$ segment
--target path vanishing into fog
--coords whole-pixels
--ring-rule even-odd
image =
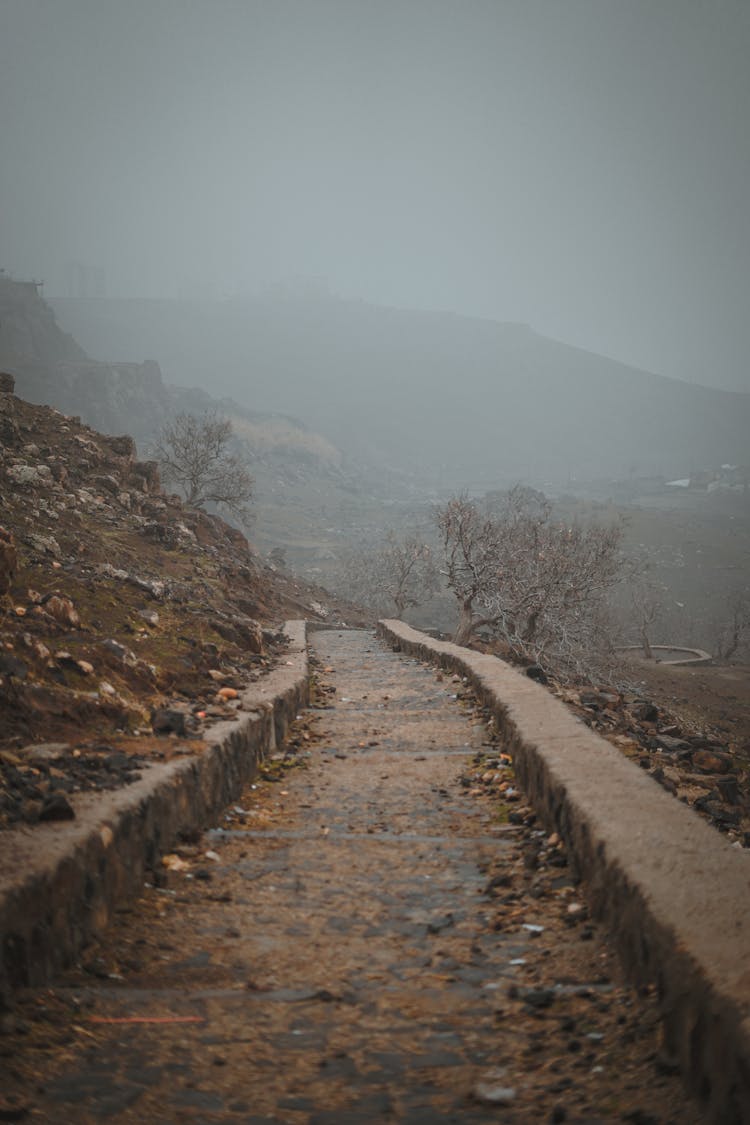
[[[256,1123],[335,1125],[593,1121],[701,1122],[673,1075],[656,1067],[655,1011],[618,983],[614,959],[587,919],[585,905],[559,846],[533,823],[509,823],[485,782],[500,766],[497,747],[457,681],[388,650],[365,631],[317,632],[311,643],[320,690],[292,733],[302,766],[258,782],[213,832],[179,850],[163,887],[148,887],[100,945],[86,952],[79,967],[21,1002],[46,1014],[46,1025],[14,1040],[4,1059],[12,1074],[5,1093],[30,1111],[33,1121]]]

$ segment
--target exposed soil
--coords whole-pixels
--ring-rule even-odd
[[[657,1004],[623,984],[612,952],[592,922],[559,840],[546,834],[518,794],[510,766],[458,681],[385,650],[364,633],[320,633],[313,639],[320,661],[316,704],[295,727],[292,742],[210,834],[164,857],[162,871],[107,936],[49,988],[26,993],[4,1022],[0,1060],[6,1072],[0,1105],[6,1120],[100,1122],[276,1122],[282,1125],[487,1125],[494,1123],[629,1121],[633,1125],[701,1125],[701,1110],[686,1097],[659,1040]]]
[[[720,733],[735,752],[750,756],[750,665],[744,664],[693,666],[671,666],[632,657],[628,659],[629,672],[642,683],[646,691],[659,703],[692,726],[701,729],[711,728]]]
[[[161,493],[156,464],[139,461],[131,438],[105,436],[50,408],[28,404],[7,391],[11,377],[0,378],[0,828],[19,820],[34,823],[51,792],[99,786],[106,779],[97,762],[115,753],[143,758],[169,756],[171,738],[191,739],[199,751],[202,725],[233,714],[241,687],[271,669],[284,653],[283,620],[293,617],[354,623],[362,620],[355,607],[336,601],[324,590],[299,581],[260,559],[242,533],[215,516],[185,508],[177,497]],[[110,770],[106,784],[122,784],[133,778],[132,769]],[[49,743],[59,744],[57,756],[49,751]]]

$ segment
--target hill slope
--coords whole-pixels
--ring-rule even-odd
[[[203,304],[168,301],[54,301],[61,323],[98,354],[158,355],[168,378],[210,387],[258,410],[291,410],[351,455],[380,465],[387,463],[416,475],[422,481],[447,488],[486,487],[517,479],[563,484],[572,479],[658,475],[676,478],[701,467],[746,460],[747,435],[750,431],[750,395],[720,391],[657,376],[535,334],[530,328],[443,314],[402,311],[328,299],[266,299]]]
[[[330,441],[288,414],[262,412],[244,407],[225,397],[215,398],[204,389],[165,384],[158,362],[143,359],[139,339],[94,361],[57,323],[51,307],[41,298],[36,285],[0,277],[0,367],[14,374],[18,394],[33,402],[50,404],[104,432],[133,434],[141,450],[147,453],[160,426],[179,411],[197,413],[215,408],[232,420],[237,448],[255,478],[255,539],[263,550],[281,547],[298,560],[319,554],[318,536],[309,534],[325,517],[321,509],[321,497],[344,498],[357,486],[356,474],[342,465],[342,454]],[[113,363],[107,355],[131,355],[135,358]],[[204,384],[212,385],[209,366],[204,372]]]
[[[171,731],[199,739],[202,719],[232,712],[232,705],[216,695],[218,687],[236,690],[265,671],[284,648],[278,629],[286,618],[361,621],[352,607],[341,607],[327,592],[296,580],[263,563],[251,550],[244,536],[217,517],[183,507],[178,499],[161,493],[155,463],[138,461],[131,437],[108,437],[50,408],[31,404],[13,395],[10,376],[0,376],[0,824],[9,816],[34,818],[50,788],[30,796],[25,812],[23,794],[38,786],[39,764],[22,751],[29,744],[65,740],[85,757],[96,747],[139,755],[167,752],[161,734]]]

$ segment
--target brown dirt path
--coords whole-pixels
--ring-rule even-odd
[[[659,1051],[654,1001],[622,987],[612,955],[588,921],[582,897],[555,839],[550,842],[512,792],[504,804],[475,778],[497,772],[498,750],[457,683],[383,648],[366,632],[329,632],[314,637],[323,688],[293,735],[305,768],[268,774],[223,821],[223,828],[184,850],[165,887],[151,887],[106,938],[51,988],[26,994],[0,1034],[1,1120],[168,1123],[180,1122],[306,1125],[423,1125],[621,1121],[639,1125],[698,1125],[703,1120]]]

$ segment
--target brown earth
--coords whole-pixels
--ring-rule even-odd
[[[692,727],[702,729],[709,728],[721,733],[733,750],[750,758],[750,665],[738,664],[695,666],[672,666],[630,657],[627,670],[644,685],[644,691]]]
[[[29,404],[11,394],[12,379],[5,375],[0,386],[0,809],[0,828],[19,819],[33,824],[40,816],[66,816],[64,792],[123,784],[135,776],[126,759],[170,756],[170,736],[190,739],[198,751],[203,724],[234,713],[240,687],[266,673],[284,653],[283,620],[295,617],[356,623],[362,620],[355,607],[337,601],[325,590],[300,581],[261,560],[243,534],[218,517],[186,508],[177,497],[162,493],[156,463],[138,461],[132,438],[106,436],[50,408]]]

